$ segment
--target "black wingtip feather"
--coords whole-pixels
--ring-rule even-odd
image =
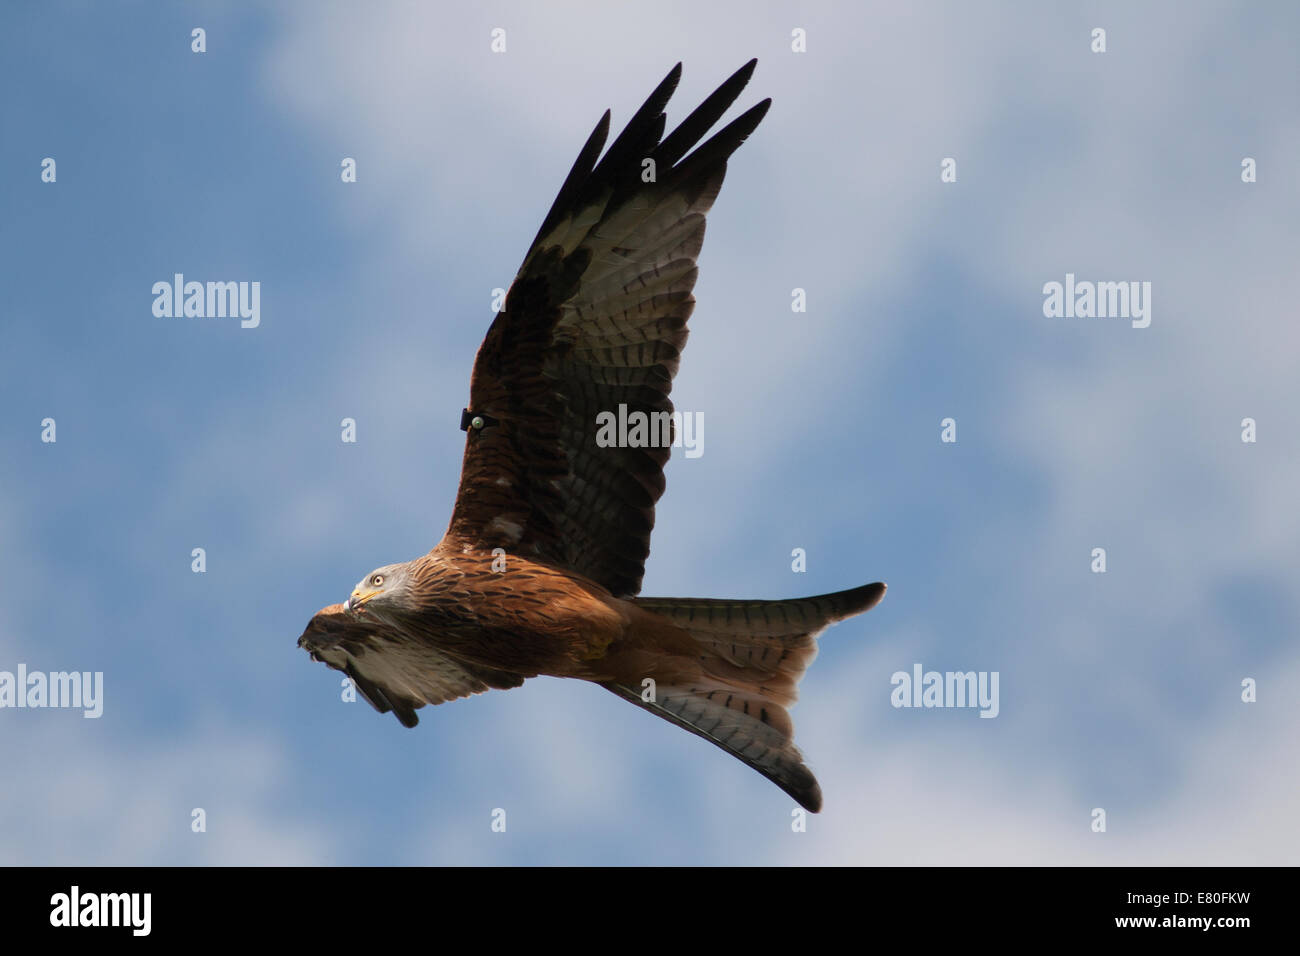
[[[738,70],[722,84],[683,121],[674,130],[660,145],[655,152],[656,161],[662,165],[672,166],[699,141],[735,101],[748,83],[756,67],[757,58],[753,58]]]
[[[607,109],[593,130],[572,167],[543,222],[532,245],[553,230],[558,223],[568,211],[569,206],[587,181],[608,137],[610,127],[611,111]]]
[[[685,181],[693,174],[702,170],[706,172],[724,163],[749,136],[763,119],[773,102],[769,98],[760,102],[727,125],[674,168],[673,174],[680,181]]]
[[[679,62],[647,98],[612,144],[593,172],[593,180],[600,181],[608,174],[624,167],[630,159],[638,159],[655,148],[663,134],[666,118],[663,113],[664,108],[676,89],[681,77],[681,66]]]
[[[623,175],[630,166],[639,167],[641,158],[651,155],[661,169],[672,169],[674,180],[682,184],[689,175],[721,166],[761,121],[771,104],[771,99],[760,102],[707,141],[679,165],[681,158],[691,151],[746,87],[756,68],[758,58],[752,58],[733,74],[664,139],[666,119],[663,110],[679,84],[683,67],[679,61],[648,97],[602,157],[600,153],[608,137],[611,114],[607,109],[588,139],[560,189],[530,248],[556,228],[566,215]],[[614,207],[640,183],[639,179],[615,185]]]

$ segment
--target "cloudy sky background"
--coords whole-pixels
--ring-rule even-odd
[[[105,714],[0,709],[0,863],[362,864],[487,863],[1297,863],[1300,521],[1297,387],[1300,215],[1297,11],[1226,3],[1039,5],[655,4],[491,3],[451,13],[427,4],[6,5],[0,35],[0,251],[7,295],[0,363],[0,574],[5,579],[0,669],[104,671]],[[464,441],[456,426],[495,287],[507,285],[585,136],[607,106],[619,128],[676,60],[685,63],[671,124],[752,55],[760,67],[734,112],[771,95],[772,112],[734,159],[709,225],[689,346],[673,399],[705,417],[705,455],[670,462],[644,593],[783,598],[887,580],[890,594],[875,611],[827,631],[794,713],[798,739],[826,794],[826,811],[792,834],[789,798],[737,761],[592,686],[550,679],[425,711],[417,730],[340,699],[338,674],[310,661],[294,642],[315,609],[343,599],[365,571],[427,551],[448,520]],[[891,708],[889,675],[919,662],[929,669],[999,671],[1002,713]],[[1067,274],[1153,283],[1153,322],[1044,318],[1041,287]],[[178,271],[195,280],[260,280],[262,323],[153,317],[151,286]],[[359,183],[339,182],[342,157],[358,159]],[[340,442],[341,418],[357,419],[358,444]],[[1090,573],[1092,548],[1107,548],[1109,572]],[[42,418],[57,419],[58,443],[40,443]],[[44,156],[58,160],[57,184],[39,181]],[[792,28],[808,30],[808,53],[790,52]],[[808,313],[791,314],[792,288],[807,289]],[[1244,156],[1258,160],[1258,183],[1240,182]],[[492,28],[506,29],[508,53],[489,52]],[[1107,29],[1108,53],[1090,52],[1092,28]],[[1258,420],[1258,443],[1241,443],[1242,418]],[[939,182],[942,158],[956,158],[958,182]],[[189,51],[194,26],[207,29],[207,54]],[[959,442],[940,443],[940,420],[952,416]],[[193,547],[207,549],[207,573],[190,572]],[[1258,680],[1259,702],[1240,702],[1245,677]],[[792,548],[807,549],[807,573],[791,572]],[[1107,833],[1090,831],[1092,808],[1106,808]],[[205,808],[208,832],[191,833],[192,808]],[[496,807],[507,809],[507,833],[489,829]]]

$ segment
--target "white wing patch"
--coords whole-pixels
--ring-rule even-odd
[[[521,539],[523,532],[523,527],[517,523],[509,520],[499,515],[491,521],[488,526],[489,530],[501,532],[507,536],[511,543],[516,543]]]

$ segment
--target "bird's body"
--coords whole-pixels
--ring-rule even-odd
[[[539,564],[520,556],[506,557],[446,546],[446,542],[412,562],[413,575],[423,583],[416,603],[408,609],[372,609],[371,615],[412,641],[429,643],[466,666],[489,668],[524,677],[546,674],[562,677],[592,677],[591,666],[602,659],[608,646],[624,632],[628,622],[619,602],[598,585],[575,574]]]
[[[638,597],[669,449],[661,445],[607,447],[596,439],[598,416],[624,407],[653,416],[673,412],[668,394],[685,343],[706,213],[720,189],[728,157],[760,121],[771,101],[763,101],[690,153],[743,88],[755,66],[751,60],[666,138],[662,110],[681,72],[675,67],[597,164],[608,129],[608,112],[586,143],[533,244],[475,361],[460,487],[449,530],[427,555],[370,573],[346,602],[319,611],[298,642],[316,659],[348,674],[369,702],[414,727],[418,708],[545,675],[589,680],[721,747],[767,776],[811,810],[820,809],[821,791],[795,746],[789,713],[798,680],[816,653],[815,635],[828,624],[871,608],[884,595],[883,583],[801,600],[741,601]]]

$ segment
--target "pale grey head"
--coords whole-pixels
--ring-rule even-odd
[[[356,586],[344,606],[346,611],[372,610],[378,613],[413,606],[412,586],[414,582],[409,563],[401,563],[378,568],[366,575]]]

